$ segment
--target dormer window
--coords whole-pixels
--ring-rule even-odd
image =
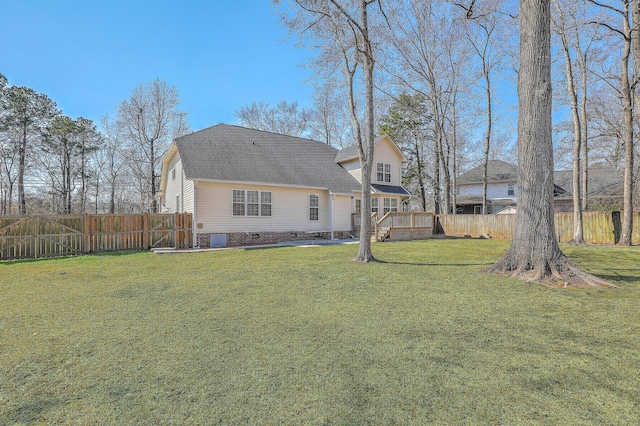
[[[377,173],[377,182],[381,182],[390,183],[391,181],[391,164],[387,163],[377,163],[376,169]]]

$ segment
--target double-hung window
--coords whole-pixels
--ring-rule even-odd
[[[232,192],[233,216],[271,216],[271,192],[265,191],[234,189]]]
[[[260,215],[263,216],[271,216],[272,208],[271,210],[272,205],[271,202],[272,196],[271,192],[263,191],[260,194]]]
[[[377,182],[381,182],[390,183],[391,181],[391,164],[387,163],[377,163],[376,166],[376,178]]]
[[[310,194],[309,197],[309,220],[311,221],[315,221],[319,220],[319,196],[315,194]]]
[[[379,198],[376,198],[372,197],[371,200],[371,209],[372,213],[378,213],[379,211]]]
[[[398,200],[394,198],[384,198],[383,201],[383,213],[386,214],[391,211],[393,211],[397,212],[398,210]]]
[[[507,195],[510,196],[514,196],[515,194],[515,184],[511,183],[512,184],[508,184],[507,189]]]

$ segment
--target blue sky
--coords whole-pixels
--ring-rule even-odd
[[[236,124],[235,110],[253,101],[265,101],[274,104],[280,100],[297,101],[303,107],[311,104],[312,87],[304,82],[310,78],[310,72],[302,68],[310,52],[303,49],[298,49],[278,20],[275,10],[269,0],[191,0],[181,1],[159,0],[62,0],[0,0],[0,26],[4,35],[0,38],[0,72],[8,78],[10,84],[30,87],[49,96],[66,115],[76,118],[81,116],[98,122],[104,113],[115,117],[117,104],[130,95],[135,86],[159,78],[178,88],[182,103],[180,108],[188,113],[192,128],[196,130],[222,122]]]

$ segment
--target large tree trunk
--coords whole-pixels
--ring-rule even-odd
[[[552,95],[551,86],[550,20],[550,0],[520,0],[520,67],[518,84],[519,104],[518,129],[518,186],[516,222],[514,236],[510,247],[502,259],[490,268],[489,272],[505,274],[527,280],[551,285],[604,286],[606,282],[582,272],[564,256],[557,241],[554,224],[553,203],[553,164],[551,106]]]
[[[617,245],[630,246],[632,239],[633,215],[633,200],[632,196],[633,184],[634,145],[633,122],[633,102],[631,86],[629,79],[629,61],[631,53],[631,31],[628,19],[623,18],[624,32],[629,37],[625,37],[624,50],[623,56],[621,62],[621,92],[623,100],[625,138],[624,142],[625,146],[625,162],[624,179],[623,202],[623,216],[620,240]]]
[[[368,33],[368,27],[367,4],[366,0],[360,0],[361,16],[361,28],[365,51],[363,55],[363,67],[365,79],[365,139],[361,148],[359,146],[362,175],[362,199],[361,222],[361,230],[359,250],[353,261],[364,262],[370,262],[375,260],[371,250],[371,221],[370,217],[371,207],[371,177],[373,166],[374,130],[373,79],[374,64],[372,48]]]

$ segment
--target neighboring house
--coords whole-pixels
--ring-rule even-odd
[[[223,124],[218,125],[175,139],[163,159],[160,194],[160,204],[164,212],[188,212],[193,214],[194,240],[200,247],[267,243],[314,238],[351,238],[352,214],[359,212],[361,196],[361,170],[356,148],[347,148],[341,151],[321,142]],[[411,195],[401,184],[401,166],[406,160],[393,141],[387,135],[376,139],[374,150],[374,169],[372,175],[372,205],[381,215],[387,212],[400,210],[403,197]]]
[[[493,214],[498,213],[508,207],[516,206],[517,198],[517,166],[500,160],[490,160],[487,165],[487,212]],[[483,164],[464,173],[457,178],[456,183],[456,201],[458,214],[482,214],[483,172]]]
[[[489,213],[499,213],[504,214],[515,213],[517,202],[518,187],[517,182],[517,166],[500,160],[490,160],[488,164],[487,183],[487,205]],[[593,166],[588,169],[588,198],[590,210],[609,210],[621,208],[623,181],[621,173],[612,168]],[[483,167],[481,165],[462,174],[457,180],[457,214],[482,214],[482,195]],[[554,211],[573,211],[572,186],[572,170],[554,172]]]
[[[622,172],[610,167],[596,165],[589,167],[588,171],[587,194],[588,208],[592,211],[622,211],[623,203],[624,180]],[[556,190],[554,194],[554,207],[555,211],[562,211],[569,212],[573,211],[573,187],[572,183],[573,175],[573,170],[567,170],[554,172],[554,179]]]

